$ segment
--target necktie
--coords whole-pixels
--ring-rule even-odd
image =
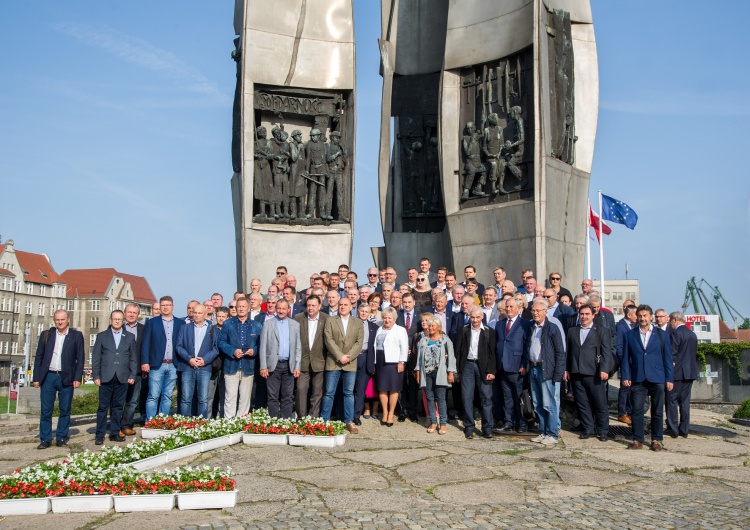
[[[505,332],[506,336],[509,334],[511,327],[512,323],[512,319],[508,319]]]
[[[409,313],[407,313],[406,316],[406,328],[407,330],[410,329],[411,323],[411,318]]]

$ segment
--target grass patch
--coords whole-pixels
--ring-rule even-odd
[[[16,413],[17,401],[10,401],[10,411],[8,408],[8,401],[9,401],[8,397],[0,397],[0,414],[4,414],[9,412],[12,413]]]
[[[499,453],[505,455],[513,456],[525,453],[531,451],[528,449],[510,449],[502,451]]]

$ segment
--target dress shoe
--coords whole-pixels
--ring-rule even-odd
[[[408,418],[411,422],[416,423],[418,423],[418,416],[415,414],[411,415],[409,415]]]
[[[352,421],[354,422],[353,423],[358,426],[361,426],[362,424],[362,423],[360,419],[356,419]]]
[[[570,429],[571,432],[584,432],[585,430],[585,429],[582,424],[578,424],[580,425],[575,426]]]
[[[109,439],[111,440],[109,441],[122,442],[126,441],[126,439],[124,436],[116,435],[110,435]]]
[[[657,452],[661,451],[663,448],[662,444],[659,440],[655,440],[651,442],[650,450]]]
[[[664,432],[666,433],[665,434],[669,435],[670,437],[674,439],[678,438],[678,434],[677,433],[673,431],[668,430]]]
[[[515,432],[515,430],[512,424],[505,424],[498,430],[502,433]]]
[[[482,437],[486,439],[492,439],[493,437],[491,431],[483,431],[481,434]]]
[[[126,428],[121,430],[120,435],[128,436],[132,436],[136,435],[136,431],[131,428]]]
[[[520,427],[517,429],[516,430],[517,433],[525,433],[529,432],[529,431],[528,427],[527,427],[523,426],[525,427]]]
[[[625,449],[632,450],[640,449],[644,446],[641,442],[637,441],[632,441]]]
[[[104,439],[102,438],[95,438],[95,445],[102,445],[104,443]]]
[[[684,434],[680,434],[679,436],[683,438],[688,438],[688,434],[686,433]]]
[[[605,434],[600,434],[596,436],[599,441],[605,442],[609,441],[609,439],[607,435]]]
[[[588,439],[591,437],[591,434],[585,432],[579,435],[579,439],[583,440]]]
[[[380,425],[382,426],[386,426],[387,424],[386,422],[381,419],[380,421]]]
[[[50,447],[51,446],[51,442],[49,441],[42,441],[37,447],[37,449],[46,449]]]
[[[465,439],[470,440],[468,439],[473,439],[475,436],[473,430],[472,432],[466,433],[465,434]]]
[[[630,416],[630,415],[625,414],[625,415],[618,416],[618,421],[624,423],[628,425],[632,425],[632,420]]]
[[[389,422],[385,424],[388,426],[386,427],[393,427],[394,423],[393,425],[393,422]]]
[[[350,422],[350,423],[346,425],[345,429],[351,433],[352,434],[357,434],[359,433],[358,429],[354,423],[355,422]]]
[[[61,440],[56,440],[56,446],[58,447],[62,447],[67,446],[68,442],[68,440],[67,439],[63,439]]]
[[[407,417],[405,414],[399,414],[398,417],[398,422],[405,422]]]

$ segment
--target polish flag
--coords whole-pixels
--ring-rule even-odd
[[[599,217],[595,213],[592,208],[589,201],[589,226],[594,227],[598,242],[601,243],[601,236],[599,230]],[[603,234],[607,235],[611,234],[611,229],[606,223],[602,222],[602,230]]]

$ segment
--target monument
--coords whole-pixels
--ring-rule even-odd
[[[233,176],[231,181],[237,250],[238,287],[247,290],[251,278],[258,277],[268,284],[278,265],[285,265],[301,279],[319,271],[321,263],[337,265],[351,261],[355,137],[355,51],[351,0],[236,0],[234,23],[236,38],[232,58],[236,61],[237,77],[233,113],[232,159]]]
[[[372,249],[377,263],[393,265],[400,270],[417,263],[424,255],[459,272],[471,264],[488,276],[496,265],[504,265],[510,278],[519,278],[522,268],[531,267],[540,278],[555,270],[567,277],[579,277],[583,271],[588,190],[598,112],[598,76],[596,48],[589,0],[433,0],[382,0],[381,72],[384,80],[379,171],[381,210],[385,247]],[[437,200],[430,194],[438,190]]]

